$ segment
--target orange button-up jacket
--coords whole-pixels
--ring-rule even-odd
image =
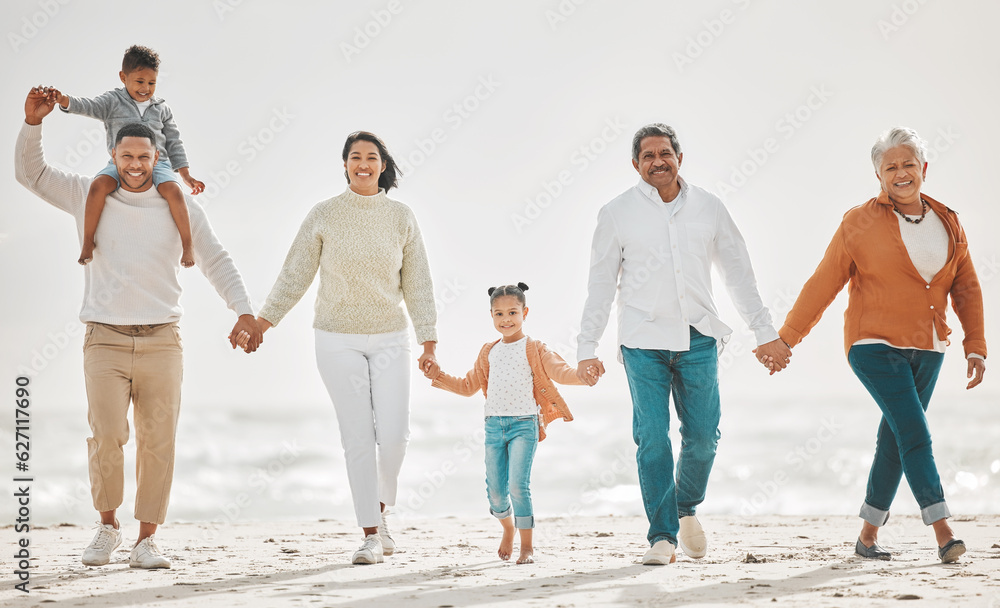
[[[847,212],[813,275],[804,286],[779,333],[790,346],[798,344],[809,332],[847,282],[849,301],[845,316],[845,351],[860,339],[880,339],[902,348],[933,349],[932,327],[942,341],[951,333],[946,323],[946,307],[949,294],[965,335],[963,342],[966,357],[973,353],[986,356],[982,291],[969,252],[965,233],[954,211],[928,196],[922,195],[932,211],[940,217],[950,236],[949,253],[946,264],[929,283],[922,278],[912,263],[902,239],[893,206],[885,192]]]

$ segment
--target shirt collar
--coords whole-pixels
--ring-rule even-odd
[[[664,204],[656,188],[644,180],[640,178],[637,187],[648,199],[656,203]],[[670,203],[680,203],[686,196],[688,189],[688,185],[682,177],[678,176],[678,181],[680,185],[680,190],[677,197]]]

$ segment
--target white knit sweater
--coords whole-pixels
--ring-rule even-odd
[[[436,312],[432,282],[426,252],[415,217],[409,207],[387,197],[383,191],[373,196],[359,195],[348,188],[344,193],[314,206],[305,219],[289,251],[283,267],[259,315],[275,326],[302,297],[319,271],[320,283],[315,309],[314,328],[330,332],[354,334],[376,334],[404,330],[408,325],[401,305],[404,300],[419,343],[436,340]]]
[[[179,302],[182,291],[179,281],[181,246],[180,237],[166,201],[154,187],[144,192],[129,192],[120,188],[108,196],[95,237],[96,247],[93,261],[86,266],[84,295],[80,321],[120,325],[156,324],[177,321],[184,312]],[[44,200],[73,216],[77,226],[78,239],[82,243],[85,202],[92,178],[64,172],[46,164],[41,143],[41,125],[34,126],[24,123],[17,140],[14,157],[16,179],[24,186]],[[250,298],[239,271],[211,228],[203,208],[187,196],[192,232],[194,258],[197,265],[230,308],[240,315],[253,313]]]

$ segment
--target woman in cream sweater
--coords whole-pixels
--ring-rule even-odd
[[[410,348],[408,324],[401,303],[405,305],[423,352],[417,363],[422,371],[434,360],[436,340],[436,314],[430,270],[420,231],[412,211],[406,205],[386,197],[389,190],[397,185],[397,166],[385,145],[375,134],[361,131],[349,135],[342,151],[348,187],[344,193],[316,205],[307,215],[289,251],[281,272],[257,318],[263,332],[278,324],[310,286],[318,270],[320,282],[314,321],[317,364],[337,415],[358,525],[364,529],[365,541],[351,559],[356,564],[377,564],[396,549],[385,520],[385,507],[395,505],[398,478],[408,439]]]

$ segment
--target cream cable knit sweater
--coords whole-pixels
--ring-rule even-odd
[[[426,252],[415,217],[407,206],[387,197],[383,191],[373,196],[361,196],[348,188],[344,193],[315,205],[305,219],[289,251],[282,269],[259,315],[275,326],[303,296],[319,269],[320,283],[315,309],[314,328],[335,333],[366,334],[387,333],[406,329],[407,323],[401,304],[404,300],[416,334],[417,342],[436,341],[436,313],[433,287]]]

